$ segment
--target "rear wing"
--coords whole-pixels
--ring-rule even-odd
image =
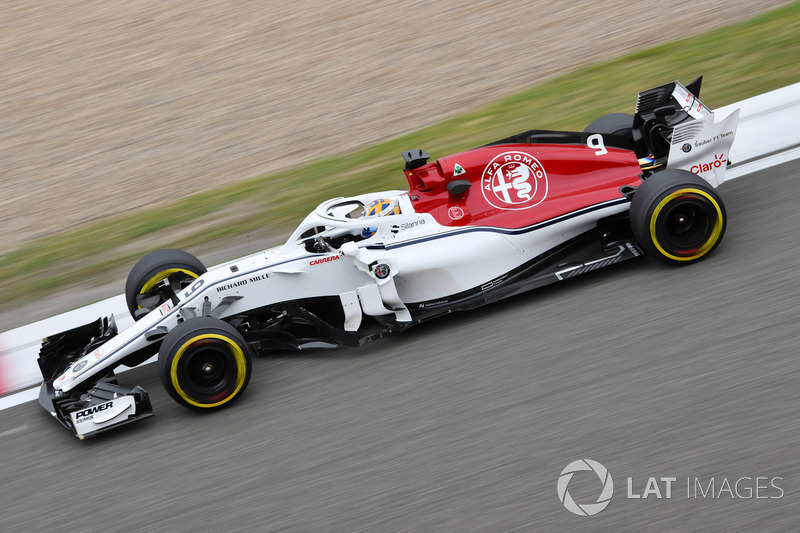
[[[642,165],[646,171],[667,168],[689,170],[707,181],[715,188],[725,181],[725,170],[730,163],[729,156],[739,119],[739,109],[718,121],[712,110],[702,103],[699,97],[702,76],[686,86],[677,81],[639,93],[634,117],[633,128],[634,145],[637,156],[650,166]]]

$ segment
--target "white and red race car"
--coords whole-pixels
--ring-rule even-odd
[[[714,188],[722,183],[738,120],[738,111],[720,120],[699,100],[700,78],[686,87],[676,81],[639,94],[635,115],[613,114],[596,119],[584,132],[530,131],[430,163],[423,149],[403,153],[408,188],[328,200],[311,212],[283,245],[208,270],[198,259],[181,250],[161,250],[147,255],[133,267],[126,285],[127,304],[136,323],[119,333],[111,317],[48,337],[41,346],[39,362],[44,380],[40,393],[40,404],[81,439],[153,414],[145,390],[120,386],[113,372],[117,366],[137,366],[157,353],[161,382],[179,404],[206,411],[226,406],[241,395],[251,378],[251,356],[271,351],[356,346],[440,315],[471,308],[647,253],[674,264],[688,264],[703,258],[719,244],[725,231],[726,211]]]

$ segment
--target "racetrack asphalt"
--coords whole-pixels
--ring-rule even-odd
[[[0,531],[519,531],[795,531],[800,519],[800,468],[795,455],[800,444],[798,333],[800,192],[799,160],[725,184],[718,189],[727,205],[729,221],[724,243],[706,261],[685,268],[665,266],[649,258],[635,260],[470,312],[452,315],[360,348],[256,359],[250,388],[236,406],[210,415],[195,414],[175,404],[163,391],[152,365],[123,374],[123,383],[143,385],[151,394],[156,417],[86,442],[79,441],[32,402],[0,412]],[[561,505],[555,485],[564,466],[583,457],[605,464],[615,481],[614,497],[606,509],[592,517],[574,516]],[[686,479],[720,484],[746,478],[738,488],[767,486],[759,498],[687,496]],[[629,477],[633,493],[641,495],[652,475],[665,493],[662,477],[676,477],[671,498],[627,498]],[[569,488],[580,503],[593,503],[601,484],[579,472]]]

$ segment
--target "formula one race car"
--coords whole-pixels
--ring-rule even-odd
[[[690,264],[707,256],[723,239],[727,212],[715,189],[723,180],[738,120],[738,111],[719,121],[699,100],[700,78],[685,87],[677,81],[640,93],[634,115],[614,114],[595,119],[582,133],[532,130],[430,163],[427,152],[417,149],[403,153],[408,189],[327,200],[308,215],[284,245],[207,270],[199,260],[182,250],[160,250],[143,257],[131,270],[124,293],[135,324],[119,333],[112,316],[47,338],[41,346],[39,362],[44,379],[39,403],[81,439],[153,414],[147,394],[140,386],[129,390],[118,383],[113,370],[120,365],[136,366],[158,353],[158,369],[163,386],[179,404],[202,411],[225,407],[242,394],[251,378],[251,356],[271,351],[356,346],[452,311],[470,309],[550,283],[566,279],[647,253],[673,264]]]

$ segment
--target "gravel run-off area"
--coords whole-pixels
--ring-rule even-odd
[[[0,256],[28,240],[231,183],[403,134],[477,107],[574,68],[755,16],[788,2],[782,1],[572,1],[375,2],[362,0],[332,1],[171,1],[72,0],[4,3],[0,20],[0,109]]]

